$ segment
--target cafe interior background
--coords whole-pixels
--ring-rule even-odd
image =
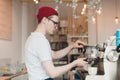
[[[37,11],[40,6],[47,5],[52,7],[59,11],[60,19],[60,28],[57,34],[57,35],[52,36],[48,36],[51,42],[55,42],[66,41],[70,44],[76,40],[79,39],[85,42],[90,45],[102,44],[103,43],[111,37],[109,36],[114,36],[116,32],[117,29],[120,29],[120,9],[119,11],[120,5],[119,6],[120,2],[119,0],[38,0],[38,3],[33,1],[34,0],[0,0],[0,6],[1,4],[0,11],[0,66],[8,64],[12,65],[17,64],[24,63],[24,48],[25,40],[36,27],[37,23],[36,19],[36,15]],[[27,80],[26,75],[25,76],[13,78],[13,80]],[[118,67],[117,68],[117,72],[115,76],[119,74],[119,67]],[[112,66],[113,70],[113,73],[116,69],[116,67]],[[71,54],[77,53],[75,49],[74,51],[71,52]],[[119,18],[117,22],[115,22],[115,17]],[[116,79],[115,77],[114,80],[119,80],[119,79],[118,75]],[[62,34],[66,36],[65,38],[60,36]],[[116,66],[120,65],[116,63],[118,65]]]

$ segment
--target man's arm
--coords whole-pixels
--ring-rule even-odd
[[[58,59],[63,57],[69,53],[73,48],[79,48],[83,47],[84,43],[78,40],[75,42],[75,43],[61,50],[57,51],[52,51],[52,58],[54,59]]]
[[[82,58],[78,59],[69,64],[62,66],[56,67],[54,66],[52,61],[46,61],[42,62],[42,64],[44,68],[45,69],[48,76],[52,78],[58,77],[59,76],[65,73],[71,69],[72,68],[76,66],[82,67],[83,66],[87,64],[87,62],[83,61],[85,58]]]

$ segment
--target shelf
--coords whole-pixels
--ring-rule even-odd
[[[88,38],[88,36],[68,36],[68,38]]]

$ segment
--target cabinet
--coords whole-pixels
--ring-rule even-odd
[[[56,35],[51,35],[50,43],[52,50],[56,51],[64,48],[68,46],[67,37],[67,35],[63,34],[54,34]]]

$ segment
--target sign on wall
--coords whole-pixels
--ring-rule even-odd
[[[12,36],[12,0],[0,0],[0,39],[2,39],[11,40]]]

